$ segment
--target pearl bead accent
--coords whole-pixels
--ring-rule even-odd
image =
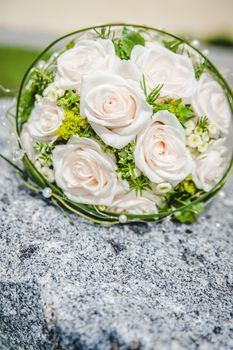
[[[208,49],[204,49],[203,52],[204,55],[207,56],[209,55],[209,50]]]
[[[50,198],[52,196],[52,192],[51,188],[47,187],[43,189],[42,194],[44,198]]]
[[[126,215],[123,214],[119,216],[119,222],[122,223],[126,223],[127,221],[128,220]]]
[[[194,38],[191,42],[191,45],[197,48],[201,45],[200,44],[199,40],[195,39]]]

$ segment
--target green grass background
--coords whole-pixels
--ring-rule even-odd
[[[0,83],[4,88],[13,89],[17,89],[19,86],[24,74],[34,60],[35,60],[39,53],[39,51],[31,49],[24,48],[20,48],[5,46],[0,46]],[[0,92],[0,96],[4,95],[3,92]]]

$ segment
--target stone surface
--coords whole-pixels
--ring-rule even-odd
[[[180,225],[168,221],[158,224],[138,224],[108,227],[95,225],[85,220],[75,217],[70,221],[56,208],[24,188],[11,168],[1,160],[0,195],[0,348],[5,350],[90,349],[105,350],[109,349],[182,350],[233,349],[233,205],[232,180],[225,189],[226,195],[216,198],[203,217],[193,225]]]
[[[25,189],[17,180],[10,167],[1,161],[0,197],[0,348],[16,350],[27,349],[73,349],[147,349],[171,350],[184,349],[233,349],[233,219],[232,215],[233,203],[233,194],[229,194],[232,184],[226,188],[228,195],[223,199],[218,197],[199,221],[193,225],[182,225],[166,222],[159,224],[146,224],[108,227],[98,226],[73,216],[73,224],[55,208]]]
[[[218,196],[209,207],[204,215],[194,225],[180,225],[168,221],[158,224],[140,224],[106,227],[93,224],[83,219],[72,216],[71,220],[63,216],[60,211],[38,196],[25,189],[10,166],[0,159],[0,350],[7,350],[183,350],[229,350],[233,348],[233,180],[229,182],[225,190],[226,196]],[[1,150],[5,141],[0,140]]]

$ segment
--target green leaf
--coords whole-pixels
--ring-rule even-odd
[[[132,177],[131,181],[130,182],[130,189],[136,191],[136,194],[138,194],[142,195],[142,192],[145,191],[152,191],[151,183],[150,182],[148,178],[143,174],[141,174],[141,175],[135,178],[136,177]]]
[[[136,166],[133,155],[135,146],[135,141],[132,141],[127,145],[123,148],[119,150],[108,146],[106,149],[107,152],[110,152],[114,154],[116,158],[117,169],[116,171],[120,174],[122,179],[128,181],[130,186],[130,189],[136,191],[137,195],[139,192],[140,194],[144,191],[150,191],[151,189],[150,181],[149,180],[146,176],[142,174],[138,176],[136,172]]]
[[[140,84],[145,96],[147,97],[148,96],[147,92],[147,88],[145,76],[143,73],[142,78],[142,82],[141,80]]]
[[[75,91],[71,90],[67,90],[64,95],[57,100],[57,105],[62,107],[67,110],[71,111],[76,114],[79,114],[80,112],[80,95],[78,95]]]
[[[43,188],[47,186],[46,182],[44,178],[40,173],[32,164],[27,155],[25,154],[23,158],[23,162],[26,169],[28,175],[30,179],[32,179],[37,184],[41,187]]]
[[[127,29],[125,29],[122,34],[121,38],[120,38],[114,42],[116,52],[117,56],[118,56],[122,59],[128,60],[130,58],[131,52],[134,46],[136,45],[140,45],[144,46],[145,45],[145,41],[141,34],[135,31],[131,31]]]
[[[147,100],[148,104],[149,104],[156,107],[156,102],[160,95],[161,89],[163,88],[164,84],[160,84],[156,86],[155,89],[153,89],[147,97]]]
[[[192,201],[198,198],[203,192],[197,188],[192,179],[192,176],[190,175],[180,183],[174,187],[172,191],[166,194],[165,198],[165,202],[163,206],[160,210],[161,213],[166,212],[171,210],[175,210],[174,214],[174,218],[179,221],[183,223],[188,222],[192,222],[196,220],[196,216],[204,210],[202,204],[192,204]],[[181,207],[187,206],[188,207],[185,209]]]
[[[66,48],[67,50],[73,48],[74,47],[76,43],[74,39],[72,40],[71,41],[67,43]]]
[[[204,72],[205,71],[208,69],[208,63],[205,61],[200,64],[198,64],[194,66],[195,74],[196,79],[199,80],[201,76]]]
[[[165,47],[175,53],[176,53],[178,48],[182,42],[181,40],[177,39],[174,39],[170,40],[163,40],[163,43]]]
[[[208,131],[209,121],[207,117],[205,116],[202,117],[198,120],[196,128],[197,126],[198,130],[199,128],[201,132],[205,132]]]
[[[181,211],[175,211],[174,214],[174,218],[178,221],[182,223],[192,223],[196,221],[198,215],[202,214],[204,210],[203,204],[195,204],[197,205],[193,205],[186,209],[184,209]]]
[[[20,121],[21,125],[26,122],[29,118],[32,110],[34,106],[36,94],[42,96],[43,92],[48,85],[53,82],[54,78],[54,73],[47,69],[41,69],[37,68],[32,71],[32,72],[30,76],[30,80],[31,82],[28,88],[25,88],[20,101]]]
[[[54,144],[49,144],[37,141],[37,142],[34,143],[33,146],[35,149],[39,154],[39,158],[40,160],[43,164],[43,166],[51,166],[52,164],[52,159],[51,161],[52,155],[52,151],[54,150],[55,146]]]
[[[108,39],[110,35],[111,31],[111,26],[107,27],[103,27],[98,30],[95,27],[94,30],[99,37],[103,39]]]
[[[21,169],[11,160],[4,156],[5,155],[0,154],[0,158],[2,158],[4,160],[18,171],[21,175],[25,175],[25,171]]]
[[[153,111],[155,113],[161,110],[167,110],[178,118],[179,122],[184,126],[186,122],[195,116],[193,111],[191,105],[187,105],[183,104],[182,99],[176,99],[178,100],[172,99],[164,99],[160,103],[156,103],[155,102]]]

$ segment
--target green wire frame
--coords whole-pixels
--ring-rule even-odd
[[[52,192],[51,201],[56,205],[62,209],[64,208],[72,212],[97,223],[104,224],[120,224],[119,218],[120,214],[103,211],[100,211],[97,207],[83,204],[79,204],[69,200],[57,186],[49,182],[42,176],[29,159],[26,153],[23,158],[23,162],[26,169],[26,176],[40,187],[34,187],[37,192],[42,192],[43,188],[47,187],[51,188]],[[19,89],[16,108],[16,130],[20,149],[23,149],[20,138],[20,130],[21,126],[20,121],[20,102],[25,83],[32,69],[45,54],[54,46],[62,40],[74,35],[91,30],[95,30],[108,27],[130,27],[145,30],[149,30],[169,37],[178,40],[182,43],[187,45],[198,53],[202,57],[208,65],[208,69],[211,71],[222,86],[226,93],[232,111],[233,113],[233,94],[228,84],[217,69],[201,51],[194,47],[186,40],[162,30],[147,26],[124,23],[112,23],[89,27],[72,32],[61,37],[52,42],[37,58],[28,69],[24,76]],[[152,221],[157,222],[169,216],[173,217],[175,213],[186,211],[193,211],[194,206],[205,203],[211,200],[214,196],[224,185],[233,167],[233,155],[230,164],[223,177],[219,183],[215,185],[211,191],[204,193],[187,205],[182,206],[176,209],[172,209],[168,211],[155,214],[145,214],[141,215],[127,214],[127,223],[134,222],[148,222]],[[24,176],[24,184],[33,190],[33,186],[26,182]]]

